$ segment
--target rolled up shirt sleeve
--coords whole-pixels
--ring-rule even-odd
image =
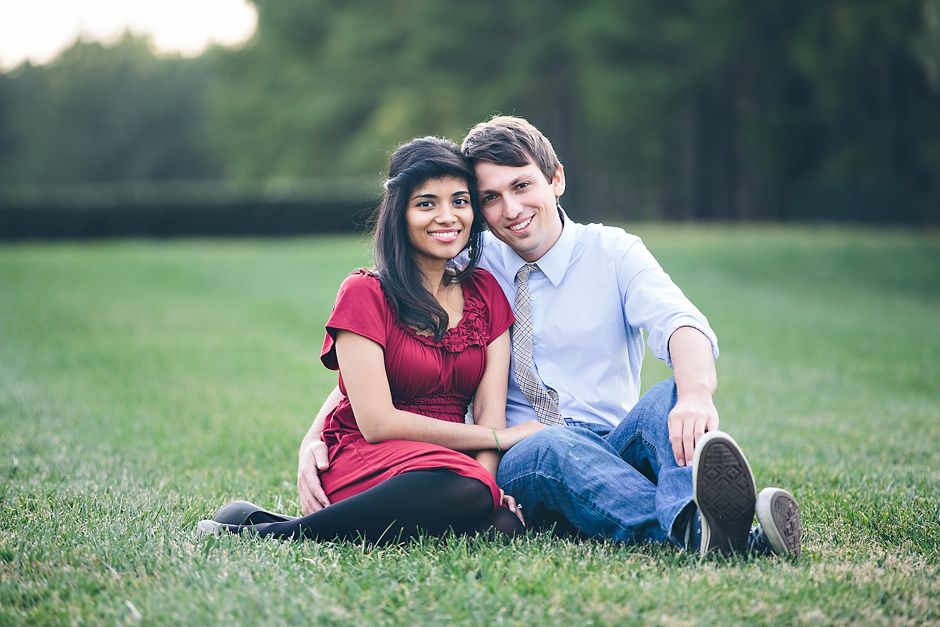
[[[655,356],[672,368],[672,362],[668,347],[670,337],[678,329],[685,326],[695,328],[708,338],[712,347],[713,358],[717,359],[719,355],[717,338],[706,318],[687,298],[660,265],[638,237],[623,233],[624,240],[622,244],[623,254],[619,257],[618,278],[625,321],[631,327],[644,330],[647,334],[647,344]]]

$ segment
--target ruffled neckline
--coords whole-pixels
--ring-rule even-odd
[[[487,342],[487,335],[488,327],[485,314],[487,308],[475,289],[469,289],[469,284],[476,277],[472,276],[460,284],[464,298],[464,309],[463,316],[455,327],[448,329],[440,340],[436,340],[432,335],[421,334],[405,323],[398,316],[395,304],[382,287],[382,292],[393,315],[396,325],[408,334],[427,346],[443,349],[452,353],[461,352],[470,346],[485,346]],[[369,276],[378,281],[381,289],[381,281],[376,273],[361,268],[353,273]]]

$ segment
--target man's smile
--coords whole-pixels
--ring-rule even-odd
[[[522,232],[529,226],[533,220],[535,216],[534,215],[514,224],[508,226],[509,230],[515,233]]]

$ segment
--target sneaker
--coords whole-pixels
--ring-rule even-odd
[[[703,556],[713,551],[726,555],[735,553],[742,554],[747,553],[749,534],[755,513],[756,489],[752,472],[744,454],[732,437],[722,432],[708,432],[700,439],[694,454],[692,470],[693,488],[693,497],[701,516],[701,533],[700,552]]]
[[[771,552],[778,556],[788,558],[798,558],[801,553],[801,518],[799,506],[792,494],[783,489],[770,487],[762,490],[759,494],[756,501],[756,510],[760,531],[756,546],[761,553],[761,545],[768,546]]]
[[[687,551],[699,551],[701,544],[701,529],[700,516],[693,503],[693,510],[684,525],[684,531],[678,544]]]

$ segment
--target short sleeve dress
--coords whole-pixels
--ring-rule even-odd
[[[508,329],[513,321],[512,311],[496,279],[483,269],[476,269],[461,285],[464,297],[464,314],[457,326],[447,331],[440,341],[417,333],[398,318],[376,275],[361,269],[347,277],[340,287],[333,311],[327,323],[321,358],[327,368],[339,370],[334,344],[338,331],[346,330],[370,339],[383,347],[385,364],[394,406],[399,409],[445,421],[463,423],[470,400],[484,373],[488,344]],[[322,437],[328,448],[330,467],[321,474],[321,482],[328,497],[335,502],[362,492],[396,475],[417,470],[446,469],[460,475],[480,480],[490,488],[496,508],[500,502],[499,489],[493,477],[469,455],[439,445],[405,440],[391,440],[368,444],[360,432],[340,373],[339,388],[344,397],[326,419]]]

